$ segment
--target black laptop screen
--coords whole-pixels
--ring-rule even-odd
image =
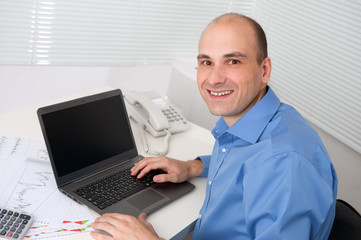
[[[100,162],[133,149],[135,148],[131,131],[127,117],[121,97],[120,95],[85,103],[80,105],[44,114],[42,116],[43,125],[45,129],[56,171],[57,177],[61,177],[96,164],[100,167],[107,167],[97,164]]]

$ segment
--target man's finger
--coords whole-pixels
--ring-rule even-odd
[[[91,227],[96,230],[94,234],[95,238],[98,239],[102,239],[106,240],[107,239],[112,239],[108,237],[113,237],[112,234],[116,230],[114,225],[110,224],[107,222],[96,221],[91,224]]]
[[[165,163],[163,161],[151,160],[153,161],[149,161],[145,167],[144,165],[144,168],[140,170],[137,176],[137,178],[141,178],[150,171],[152,170],[161,169],[165,171],[167,171]]]
[[[159,161],[155,158],[151,158],[147,157],[149,158],[144,158],[144,159],[137,163],[136,162],[134,166],[131,170],[131,175],[134,176],[136,175],[148,165],[152,162],[157,161]]]
[[[162,169],[161,164],[160,166],[159,162],[154,162],[152,163],[151,163],[146,166],[138,173],[137,178],[141,178],[145,176],[144,175],[148,173],[149,171],[158,169]]]
[[[153,180],[154,182],[159,183],[169,182],[173,182],[171,178],[171,174],[160,174],[155,176],[154,175]]]
[[[145,222],[146,221],[146,217],[147,217],[146,213],[142,212],[144,213],[142,213],[138,216],[138,220],[142,222]]]

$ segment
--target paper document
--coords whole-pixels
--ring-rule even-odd
[[[3,167],[2,179],[0,182],[0,205],[12,209],[31,214],[35,217],[31,230],[27,234],[26,239],[44,239],[52,237],[61,236],[83,232],[91,231],[90,225],[94,220],[89,210],[85,205],[81,205],[72,200],[60,192],[57,188],[53,173],[45,146],[43,142],[39,140],[26,139],[14,137],[0,136],[0,163]]]

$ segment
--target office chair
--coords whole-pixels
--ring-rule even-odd
[[[336,204],[336,211],[334,223],[330,233],[329,240],[361,240],[361,215],[349,204],[341,199],[337,199]]]

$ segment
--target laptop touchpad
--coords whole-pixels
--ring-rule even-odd
[[[164,196],[163,196],[151,189],[148,189],[143,192],[135,196],[128,199],[127,202],[128,202],[140,210],[142,210],[161,200],[165,198]]]

